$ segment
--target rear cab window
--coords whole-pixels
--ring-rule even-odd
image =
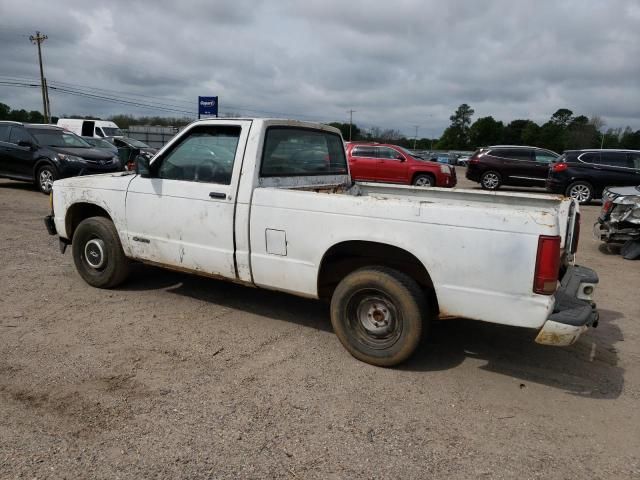
[[[331,132],[314,130],[300,127],[288,127],[272,126],[267,128],[260,171],[260,176],[264,178],[273,177],[286,177],[346,175],[348,171],[343,142],[339,135]]]

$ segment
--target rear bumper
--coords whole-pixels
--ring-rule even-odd
[[[546,190],[552,193],[559,193],[564,194],[566,187],[565,182],[551,178],[547,178],[545,184]]]
[[[561,285],[555,295],[555,303],[554,310],[549,316],[535,339],[537,343],[549,345],[562,346],[572,345],[588,327],[596,327],[599,319],[599,314],[592,299],[592,294],[599,280],[596,272],[586,267],[578,266],[569,266],[562,280]]]

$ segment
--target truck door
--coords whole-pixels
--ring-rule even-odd
[[[223,124],[200,124],[193,127],[151,164],[148,174],[136,176],[129,185],[126,202],[127,239],[134,257],[158,263],[230,278],[236,278],[234,255],[234,214],[236,195],[243,155],[251,121],[228,121]]]

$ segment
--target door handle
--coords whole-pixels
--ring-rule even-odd
[[[226,199],[226,194],[221,192],[210,192],[209,195],[210,198],[213,198]]]

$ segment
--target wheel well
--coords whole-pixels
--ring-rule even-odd
[[[419,176],[423,175],[431,177],[435,186],[436,179],[435,175],[431,172],[415,172],[412,177],[411,183],[415,182],[415,179]]]
[[[56,166],[47,158],[40,158],[36,163],[34,167],[33,173],[33,177],[34,181],[38,181],[37,177],[38,171],[44,164],[46,164],[52,166],[55,170]]]
[[[425,294],[437,313],[438,309],[433,281],[426,269],[419,259],[412,254],[398,247],[376,242],[362,241],[346,241],[333,246],[325,253],[320,266],[318,278],[318,291],[319,297],[326,300],[330,299],[338,283],[346,276],[357,269],[368,266],[385,266],[402,272],[409,276],[416,281]]]
[[[74,204],[68,208],[65,219],[65,229],[69,240],[73,239],[73,234],[78,225],[84,220],[88,218],[97,216],[111,219],[110,215],[103,208],[91,203],[83,203]]]

